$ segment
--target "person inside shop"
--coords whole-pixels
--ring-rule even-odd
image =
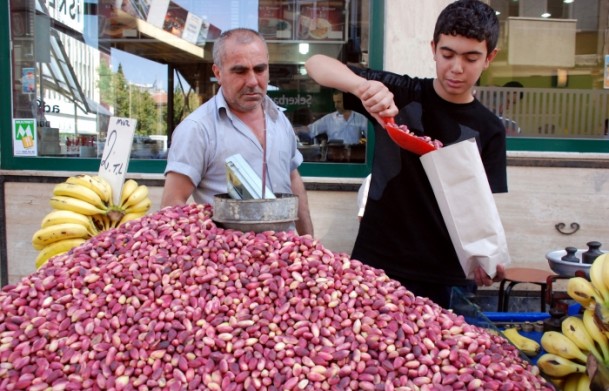
[[[361,140],[367,138],[368,119],[363,115],[354,111],[345,109],[344,105],[343,92],[339,90],[335,90],[332,95],[335,111],[325,115],[309,125],[309,137],[314,139],[325,134],[328,144],[339,143],[347,145],[354,145],[359,144]]]
[[[194,202],[212,204],[215,195],[227,192],[225,159],[235,154],[241,154],[257,174],[262,177],[263,151],[266,151],[266,184],[273,193],[291,193],[299,196],[296,229],[299,235],[313,234],[313,227],[310,215],[306,190],[298,169],[303,160],[301,153],[297,149],[297,139],[289,121],[276,104],[267,95],[269,76],[269,55],[267,45],[263,37],[257,31],[244,28],[237,28],[223,32],[214,44],[212,70],[220,86],[216,95],[198,108],[181,122],[174,131],[165,169],[165,180],[161,203],[161,207],[185,204],[192,195]]]
[[[292,116],[292,125],[296,134],[298,138],[301,143],[307,145],[312,144],[315,142],[310,135],[308,125],[314,121],[314,117],[312,111],[307,107],[298,107],[294,112]]]
[[[520,92],[512,92],[505,95],[503,99],[497,98],[495,99],[499,100],[495,105],[496,109],[495,113],[505,125],[507,135],[516,135],[520,134],[521,130],[516,121],[509,118],[504,115],[522,99],[524,94],[521,90]],[[523,84],[517,81],[511,81],[504,84],[503,87],[516,88],[524,88]]]
[[[366,205],[352,253],[353,258],[385,271],[388,276],[400,282],[416,295],[427,297],[445,308],[450,306],[452,287],[462,287],[468,294],[478,286],[487,286],[504,278],[504,267],[498,265],[494,279],[490,277],[481,266],[476,267],[474,280],[467,280],[461,266],[430,184],[417,154],[401,149],[391,140],[382,126],[382,117],[396,117],[397,124],[405,124],[412,131],[426,135],[447,145],[475,137],[492,192],[507,192],[505,129],[498,117],[478,101],[473,94],[474,85],[496,56],[499,25],[494,9],[479,0],[459,0],[449,4],[440,14],[436,22],[431,48],[436,70],[436,78],[418,78],[384,71],[351,67],[333,58],[322,55],[313,55],[305,63],[308,75],[321,85],[346,91],[345,106],[366,114],[375,122],[375,146],[371,179]]]

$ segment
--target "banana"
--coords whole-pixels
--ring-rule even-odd
[[[547,379],[551,381],[554,386],[556,390],[562,390],[564,391],[565,383],[566,385],[568,376],[566,377],[551,377],[546,375]]]
[[[113,202],[112,188],[109,182],[102,177],[96,175],[91,177],[91,181],[94,186],[98,187],[103,194],[102,199],[109,204],[112,204]]]
[[[98,194],[90,188],[79,184],[76,184],[63,182],[56,185],[53,190],[53,195],[61,196],[65,196],[74,198],[91,203],[93,205],[102,209],[106,209],[106,205]]]
[[[601,262],[603,263],[602,274],[602,280],[604,281],[605,285],[606,288],[609,289],[609,280],[606,279],[609,278],[609,253],[604,253],[596,258],[594,262],[595,262],[600,258],[604,259]]]
[[[129,221],[131,221],[137,219],[146,215],[146,212],[142,212],[140,213],[131,213],[125,214],[119,222],[117,226],[119,226]]]
[[[87,228],[79,224],[69,223],[65,223],[63,224],[53,225],[48,227],[42,228],[35,232],[32,238],[32,244],[35,249],[40,251],[51,243],[66,239],[83,238],[89,238],[90,236]]]
[[[96,180],[93,176],[86,174],[82,174],[80,175],[72,176],[67,178],[66,183],[79,184],[83,186],[87,187],[96,192],[104,202],[109,204],[112,200],[111,195],[111,189],[109,184],[104,180],[98,177]]]
[[[36,268],[40,268],[44,264],[52,257],[66,252],[75,247],[87,241],[83,238],[76,238],[74,239],[67,239],[58,241],[50,244],[43,248],[39,253],[35,261]]]
[[[569,316],[563,320],[561,327],[562,333],[575,343],[582,351],[592,353],[599,361],[603,362],[602,356],[596,347],[594,341],[588,332],[582,320],[575,316]]]
[[[105,215],[93,215],[95,216],[91,216],[92,222],[95,227],[99,232],[107,230],[108,228],[106,225]]]
[[[609,340],[609,307],[597,303],[594,312],[595,318],[600,329],[604,332]]]
[[[50,204],[53,209],[63,210],[67,210],[71,211],[85,215],[90,216],[97,214],[104,214],[107,212],[99,208],[85,201],[84,201],[70,197],[62,196],[54,196],[50,198]]]
[[[41,223],[41,228],[44,228],[53,225],[64,223],[71,223],[80,224],[84,226],[90,226],[90,221],[88,217],[79,213],[67,210],[54,210],[45,215]]]
[[[601,303],[607,305],[609,302],[609,289],[604,280],[604,270],[606,261],[609,257],[606,253],[602,255],[597,257],[594,261],[590,267],[589,272],[590,279],[592,284],[600,294],[600,296],[602,299]]]
[[[526,355],[530,357],[535,357],[539,353],[541,348],[540,344],[536,341],[520,334],[517,329],[512,327],[513,328],[508,328],[503,331],[504,336],[517,348],[521,351]]]
[[[114,223],[108,215],[105,215],[101,216],[104,223],[104,230],[108,230],[115,227]]]
[[[583,353],[577,345],[562,333],[555,331],[548,331],[543,333],[541,340],[541,345],[546,352],[558,355],[565,358],[578,360],[585,364],[587,360],[587,355]]]
[[[43,219],[41,223],[41,228],[45,228],[50,226],[59,224],[68,223],[80,224],[86,227],[91,236],[96,236],[99,232],[92,219],[91,216],[88,216],[68,210],[53,210],[46,215]]]
[[[591,380],[587,373],[582,373],[579,378],[579,380],[577,386],[577,391],[588,391],[590,390]]]
[[[130,207],[134,206],[147,199],[149,194],[149,188],[145,185],[139,185],[126,200],[122,203],[121,207],[126,211],[129,211]]]
[[[152,205],[152,202],[150,198],[147,197],[137,204],[131,206],[125,210],[126,215],[127,214],[136,213],[144,213],[148,211]]]
[[[563,384],[560,388],[563,391],[577,391],[578,385],[580,378],[583,375],[580,373],[573,373],[567,376],[563,379],[565,380]]]
[[[89,221],[88,230],[91,236],[91,237],[95,236],[100,233],[100,232],[96,226],[92,217],[93,216],[87,216]]]
[[[553,377],[564,377],[574,373],[585,373],[586,370],[585,366],[574,362],[568,359],[552,353],[544,353],[537,361],[537,365],[544,374]]]
[[[586,309],[583,314],[582,320],[585,327],[588,333],[592,338],[599,346],[605,362],[609,361],[609,341],[607,337],[604,333],[599,327],[595,319],[594,314],[594,310]]]
[[[585,308],[594,308],[596,302],[602,302],[600,294],[594,287],[591,282],[586,279],[582,277],[570,277],[567,282],[567,292],[570,297],[574,300],[581,304]]]
[[[556,390],[563,390],[565,384],[568,377],[551,377],[546,375],[546,378],[554,385]],[[539,367],[538,370],[539,372]]]
[[[122,207],[130,195],[137,189],[139,185],[136,181],[132,179],[127,179],[123,184],[121,191],[121,196],[119,204]]]

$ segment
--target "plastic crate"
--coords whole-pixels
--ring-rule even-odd
[[[451,300],[451,304],[450,308],[458,315],[462,315],[469,324],[498,331],[504,330],[506,325],[512,325],[522,323],[531,323],[542,322],[550,317],[549,312],[482,312],[479,307],[468,299],[468,294],[457,288],[454,288]],[[533,339],[539,343],[544,332],[536,331],[526,331],[520,330],[520,334],[524,336]],[[581,309],[581,305],[576,303],[569,306],[567,315],[577,315]],[[536,360],[545,352],[542,347],[539,354],[533,358],[520,353],[522,357],[534,364],[538,361]]]

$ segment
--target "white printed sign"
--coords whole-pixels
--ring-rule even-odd
[[[120,201],[121,192],[127,171],[130,157],[137,120],[130,118],[111,117],[108,129],[107,136],[103,151],[98,175],[108,181],[112,187],[113,199],[114,204],[118,204]]]
[[[158,28],[162,29],[165,19],[167,11],[169,6],[170,0],[156,0],[151,3],[147,17],[147,22]]]
[[[84,16],[85,8],[82,0],[45,0],[44,2],[48,10],[49,16],[53,19],[64,24],[69,27],[81,33],[84,33]]]

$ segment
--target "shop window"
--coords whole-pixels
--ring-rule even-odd
[[[524,142],[541,141],[539,145],[527,144],[532,149],[547,149],[543,140],[553,139],[582,140],[592,142],[607,139],[607,124],[609,116],[609,86],[607,68],[608,61],[603,50],[607,21],[600,16],[606,13],[609,0],[578,0],[574,1],[552,0],[543,1],[531,0],[493,0],[489,3],[497,11],[501,26],[498,57],[485,73],[476,92],[481,101],[501,117],[507,123],[508,137],[520,140],[508,140],[508,146],[517,145],[522,148]],[[606,149],[605,143],[595,143],[596,148]]]
[[[300,148],[306,160],[301,171],[310,176],[364,177],[369,171],[373,139],[370,130],[358,130],[360,139],[346,142],[310,132],[314,121],[334,111],[334,91],[322,88],[305,75],[303,64],[311,54],[320,53],[361,65],[382,68],[384,1],[363,0],[223,0],[68,0],[9,0],[9,9],[0,12],[10,23],[11,65],[10,70],[11,102],[2,107],[5,118],[10,116],[13,136],[3,138],[3,166],[9,168],[72,170],[74,158],[83,158],[79,169],[96,169],[110,116],[137,118],[138,122],[130,171],[162,173],[173,128],[189,113],[218,91],[211,70],[213,40],[225,29],[238,26],[255,27],[266,37],[271,57],[269,95],[284,109],[300,137]],[[508,149],[607,152],[609,120],[609,58],[606,40],[608,0],[546,0],[490,0],[500,19],[499,55],[483,75],[475,92],[481,101],[510,124]],[[568,25],[570,31],[559,39],[544,37],[544,49],[560,55],[540,57],[543,53],[527,37],[538,37],[533,26]],[[563,50],[567,39],[569,50]]]
[[[307,76],[303,64],[312,53],[324,53],[348,62],[367,65],[370,18],[370,0],[260,0],[256,1],[174,0],[169,1],[115,0],[53,2],[48,0],[10,0],[12,20],[11,37],[14,43],[13,62],[13,119],[32,134],[33,143],[16,144],[15,157],[92,158],[101,157],[109,119],[115,117],[135,118],[138,122],[131,156],[132,160],[164,160],[170,145],[172,131],[182,119],[217,92],[218,88],[211,71],[213,42],[223,30],[235,27],[248,27],[259,30],[265,37],[269,46],[270,68],[269,96],[282,108],[293,123],[305,161],[329,165],[358,164],[367,167],[368,122],[355,121],[356,114],[336,115],[336,125],[342,120],[353,134],[343,137],[317,120],[336,111],[334,92],[320,87]]]

